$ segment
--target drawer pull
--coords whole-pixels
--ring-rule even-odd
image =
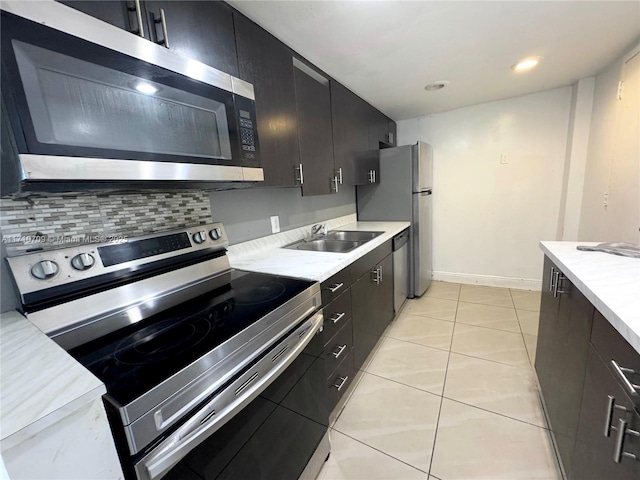
[[[624,446],[626,435],[640,437],[640,432],[628,428],[627,421],[621,418],[618,423],[616,440],[615,443],[613,457],[615,463],[621,463],[622,457],[626,457],[635,460],[640,460],[640,458],[635,454],[628,452],[624,452]]]
[[[620,405],[615,405],[615,399],[612,395],[608,395],[607,406],[605,414],[604,437],[610,437],[611,430],[617,431],[617,427],[612,425],[614,409],[617,409],[626,412],[627,410],[626,408]]]
[[[344,283],[340,282],[342,283],[335,284],[331,286],[328,287],[329,290],[333,293],[334,293],[344,286]]]
[[[337,313],[331,316],[330,319],[334,324],[341,320],[346,314],[346,312],[341,312],[343,313]]]
[[[338,383],[334,384],[334,387],[338,390],[336,391],[340,391],[344,385],[345,385],[349,378],[350,377],[347,376],[343,377],[338,377],[340,381],[339,385]]]
[[[347,343],[343,345],[338,347],[338,351],[336,352],[331,352],[332,355],[337,359],[340,357],[347,347]]]
[[[569,294],[571,290],[564,290],[560,289],[560,282],[567,279],[567,277],[563,275],[561,271],[553,271],[552,276],[552,292],[554,297],[558,297],[561,294]]]
[[[614,371],[621,381],[630,395],[635,397],[640,395],[640,385],[635,384],[631,382],[625,373],[635,375],[639,374],[635,370],[623,367],[620,366],[615,360],[611,360]]]

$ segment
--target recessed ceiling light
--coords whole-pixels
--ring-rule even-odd
[[[135,85],[135,89],[144,94],[151,95],[155,94],[158,90],[157,88],[150,84],[145,82],[139,82]]]
[[[511,66],[511,69],[517,72],[521,72],[529,70],[535,67],[539,64],[543,57],[536,56],[538,57],[529,57],[522,60]]]
[[[429,84],[425,86],[425,90],[430,91],[435,91],[440,90],[447,86],[451,82],[447,81],[438,81]]]

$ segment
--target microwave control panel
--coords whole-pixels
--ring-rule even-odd
[[[242,161],[244,166],[259,166],[259,161],[258,140],[255,107],[254,101],[236,95],[236,109],[238,121],[241,152]]]

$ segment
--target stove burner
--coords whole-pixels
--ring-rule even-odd
[[[167,321],[160,329],[155,326],[142,330],[131,336],[124,339],[115,349],[114,357],[118,363],[129,365],[141,365],[164,361],[180,354],[187,349],[192,348],[206,338],[212,327],[209,320],[210,314],[208,319],[203,316],[195,316],[190,319],[177,323],[173,321]]]
[[[263,303],[274,300],[283,295],[287,288],[281,283],[277,281],[270,281],[266,282],[262,281],[259,283],[253,283],[249,282],[238,286],[234,286],[234,291],[235,295],[233,299],[235,304],[242,305],[247,305]]]

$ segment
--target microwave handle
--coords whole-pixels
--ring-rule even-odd
[[[170,48],[169,43],[168,33],[167,26],[166,17],[164,8],[159,8],[159,18],[153,18],[155,24],[160,23],[162,28],[163,39],[156,42],[156,43],[165,47],[168,49]]]

